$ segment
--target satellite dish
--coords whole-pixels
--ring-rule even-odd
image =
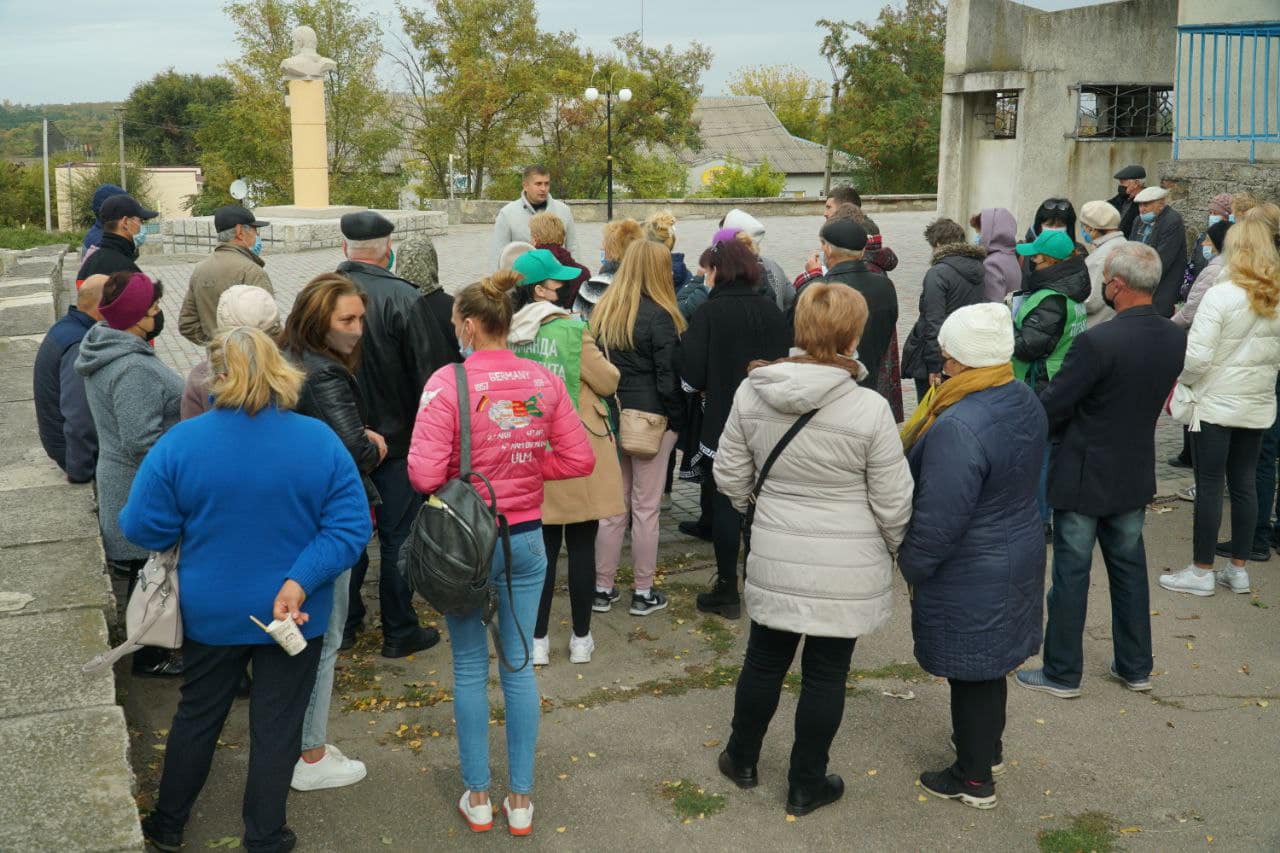
[[[242,179],[237,179],[231,183],[229,190],[229,194],[237,200],[242,200],[246,198],[248,194],[248,184]]]

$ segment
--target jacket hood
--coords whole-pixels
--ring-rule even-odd
[[[578,297],[593,305],[597,303],[611,283],[613,275],[611,272],[607,273],[602,271],[582,284],[578,292]]]
[[[980,211],[980,241],[991,252],[1013,253],[1016,242],[1016,222],[1012,213],[1004,208],[987,208]]]
[[[81,375],[87,377],[94,374],[119,358],[132,354],[140,354],[154,356],[154,350],[141,338],[129,332],[112,329],[103,322],[94,325],[85,335],[81,343],[75,369]]]
[[[757,242],[765,236],[766,230],[763,224],[756,218],[742,210],[735,208],[726,214],[723,225],[724,228],[737,228],[747,233]]]
[[[1093,253],[1099,248],[1104,245],[1115,240],[1125,241],[1125,236],[1121,231],[1118,230],[1105,233],[1091,242],[1086,244],[1086,248],[1089,253]]]
[[[782,361],[759,367],[749,372],[747,380],[765,402],[778,411],[801,414],[826,405],[859,387],[848,370],[833,366]],[[792,356],[805,355],[803,350],[792,348]]]
[[[97,224],[101,224],[100,212],[101,208],[107,199],[115,195],[126,194],[126,190],[119,186],[114,184],[104,184],[97,188],[92,197],[91,204],[91,208],[95,216],[95,220]]]
[[[541,325],[547,318],[558,315],[567,317],[571,316],[570,312],[551,302],[535,302],[527,305],[514,314],[508,336],[509,343],[513,345],[526,344],[534,340]]]
[[[952,257],[973,259],[981,263],[988,253],[986,249],[980,246],[969,243],[952,243],[940,245],[933,252],[931,260],[932,264],[940,263],[944,258]]]
[[[1083,303],[1092,290],[1088,270],[1081,255],[1073,255],[1065,260],[1045,269],[1034,271],[1029,278],[1027,289],[1030,292],[1046,288],[1054,290],[1073,300]]]

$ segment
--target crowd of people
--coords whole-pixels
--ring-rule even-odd
[[[1216,198],[1188,261],[1183,218],[1137,166],[1119,171],[1120,192],[1111,200],[1046,199],[1020,242],[1010,210],[981,209],[966,224],[939,218],[922,235],[932,252],[915,323],[899,348],[896,256],[850,186],[832,190],[805,270],[793,280],[763,250],[766,227],[741,209],[728,212],[690,270],[670,211],[606,224],[596,273],[577,261],[572,210],[551,196],[548,170],[530,166],[521,196],[494,223],[493,273],[449,296],[429,237],[395,243],[393,222],[371,210],[342,216],[344,262],[305,284],[282,320],[261,255],[263,221],[236,204],[214,213],[219,247],[191,273],[178,330],[208,354],[185,378],[161,362],[151,342],[164,331],[163,286],[136,265],[145,221],[157,215],[113,186],[94,196],[102,227],[77,276],[77,302],[44,338],[34,376],[41,441],[71,482],[96,481],[107,565],[133,585],[148,554],[178,546],[184,648],[138,652],[133,673],[183,679],[157,802],[143,829],[158,850],[177,850],[233,699],[249,695],[251,747],[244,811],[246,850],[289,851],[297,840],[284,821],[287,793],[356,784],[368,769],[325,741],[336,658],[366,627],[367,544],[378,536],[381,655],[398,659],[436,646],[440,633],[421,624],[399,557],[422,502],[467,467],[488,479],[511,535],[490,566],[506,666],[499,667],[510,774],[502,811],[511,834],[531,833],[539,704],[534,668],[553,663],[550,614],[561,550],[567,551],[571,664],[593,660],[592,618],[618,603],[621,549],[629,535],[633,569],[628,615],[642,619],[669,606],[656,582],[660,505],[675,476],[701,484],[701,516],[679,530],[713,543],[717,575],[696,608],[730,620],[746,609],[751,626],[720,771],[741,788],[757,785],[760,748],[800,644],[801,684],[786,810],[800,816],[841,798],[844,782],[827,768],[855,643],[890,619],[895,567],[909,586],[916,659],[927,672],[950,681],[953,764],[920,774],[924,790],[980,809],[996,806],[995,777],[1003,771],[1007,680],[1061,698],[1081,695],[1086,594],[1095,540],[1111,581],[1114,679],[1132,691],[1149,691],[1152,660],[1143,514],[1156,492],[1154,426],[1164,408],[1185,424],[1195,479],[1194,547],[1188,567],[1159,577],[1164,590],[1201,596],[1251,590],[1246,563],[1270,557],[1280,393],[1280,208],[1244,193]],[[487,630],[482,612],[447,613],[463,791],[456,807],[472,831],[491,830]],[[306,649],[290,656],[248,618],[297,623]],[[1218,543],[1224,487],[1230,492],[1231,539]],[[902,382],[909,376],[918,392],[915,411],[904,412]],[[1053,545],[1045,625],[1046,546]],[[1041,669],[1019,669],[1043,648]]]

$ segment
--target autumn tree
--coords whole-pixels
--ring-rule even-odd
[[[747,66],[738,70],[728,84],[730,91],[736,95],[753,95],[762,97],[781,122],[793,136],[814,141],[822,141],[828,85],[797,67],[789,65]]]
[[[775,169],[766,160],[749,168],[739,161],[731,159],[725,165],[715,170],[709,184],[698,194],[702,196],[725,198],[770,198],[777,197],[786,185],[786,174]]]
[[[191,165],[197,162],[198,152],[193,126],[204,108],[217,108],[230,101],[234,93],[231,81],[219,75],[178,74],[172,68],[134,86],[124,106],[124,119],[129,143],[140,148],[149,163],[160,166],[174,166]]]
[[[864,188],[884,192],[936,192],[946,11],[940,0],[907,0],[904,7],[885,6],[874,23],[821,20],[817,23],[827,30],[821,49],[842,76],[842,92],[832,120],[836,146],[865,160]]]

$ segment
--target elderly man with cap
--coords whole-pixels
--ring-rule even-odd
[[[1158,187],[1145,187],[1135,198],[1139,213],[1128,239],[1153,247],[1160,257],[1163,272],[1153,303],[1162,316],[1171,317],[1180,294],[1185,269],[1187,252],[1184,221],[1181,215],[1167,203],[1168,190]]]
[[[256,220],[252,212],[239,205],[228,205],[217,209],[214,214],[214,225],[219,243],[211,255],[193,268],[179,318],[179,330],[183,337],[199,346],[204,346],[212,339],[218,328],[217,315],[219,302],[224,292],[236,285],[253,285],[273,295],[272,285],[260,255],[263,241],[258,231],[269,226],[269,222]]]
[[[1053,566],[1042,669],[1020,671],[1016,677],[1020,685],[1062,698],[1079,696],[1083,669],[1083,635],[1094,543],[1099,544],[1109,579],[1113,656],[1110,675],[1135,692],[1151,690],[1152,656],[1147,565],[1143,535],[1145,509],[1156,493],[1154,429],[1168,391],[1182,370],[1186,346],[1185,334],[1156,311],[1151,301],[1161,276],[1160,259],[1150,247],[1126,241],[1111,252],[1104,275],[1104,299],[1117,312],[1113,320],[1086,331],[1075,340],[1060,371],[1040,396],[1055,447],[1049,478],[1049,501],[1054,510]]]
[[[1106,303],[1103,296],[1105,264],[1112,252],[1127,241],[1120,227],[1121,216],[1112,204],[1104,201],[1089,201],[1082,207],[1078,220],[1081,227],[1081,237],[1088,253],[1085,262],[1090,281],[1090,291],[1085,301],[1088,327],[1114,317],[1114,312]]]
[[[881,367],[895,332],[899,307],[895,288],[887,275],[872,270],[864,258],[869,235],[864,227],[851,219],[833,218],[823,225],[819,233],[820,245],[827,271],[820,280],[845,284],[862,294],[867,304],[868,317],[858,348],[857,358],[866,369],[866,377],[858,383],[875,391]],[[806,283],[798,292],[803,293]]]
[[[434,646],[439,640],[438,630],[421,627],[411,601],[412,593],[398,569],[399,554],[422,499],[410,486],[407,471],[407,453],[422,390],[433,372],[456,359],[428,303],[416,286],[391,272],[395,258],[391,236],[395,224],[374,210],[344,214],[340,221],[346,259],[336,270],[352,279],[368,296],[356,381],[370,421],[368,427],[384,437],[387,447],[386,459],[369,474],[383,502],[375,515],[381,555],[380,596],[384,657],[400,658]],[[344,643],[354,639],[366,612],[360,592],[368,565],[364,560],[352,571],[350,603]]]
[[[1113,177],[1119,181],[1118,192],[1109,202],[1120,213],[1120,230],[1125,235],[1131,233],[1132,225],[1138,216],[1138,210],[1134,198],[1145,187],[1146,171],[1141,165],[1128,165],[1116,172]]]
[[[103,202],[99,215],[102,222],[102,233],[95,251],[87,255],[76,276],[77,288],[91,275],[109,275],[119,271],[142,272],[136,263],[140,247],[145,240],[144,222],[158,216],[158,212],[144,207],[132,196],[127,194],[118,194],[110,197]]]
[[[107,276],[95,275],[83,283],[76,295],[76,303],[46,333],[37,353],[33,373],[34,398],[39,436],[47,455],[63,470],[70,483],[86,483],[94,478],[98,447],[96,430],[86,395],[83,378],[74,370],[82,339],[93,325],[103,319],[98,307]]]

